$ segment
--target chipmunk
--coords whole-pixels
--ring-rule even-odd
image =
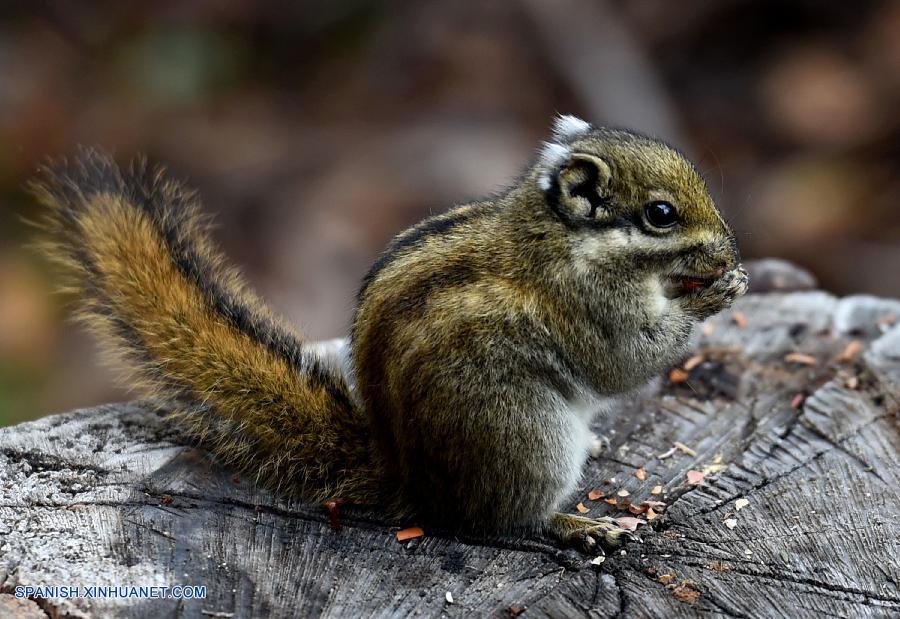
[[[168,404],[175,423],[207,445],[215,455],[287,496],[320,501],[334,498],[381,506],[392,516],[483,534],[519,534],[542,530],[587,553],[620,543],[625,532],[609,518],[595,520],[556,511],[576,488],[589,451],[591,418],[610,398],[638,388],[685,353],[694,324],[727,307],[748,288],[732,231],[721,217],[700,175],[684,156],[662,142],[627,131],[597,127],[572,116],[560,116],[534,164],[514,185],[496,197],[458,206],[414,226],[394,238],[362,281],[350,339],[350,370],[344,373],[262,305],[214,246],[195,194],[140,159],[124,172],[98,151],[82,150],[73,164],[46,167],[32,189],[45,208],[46,252],[71,272],[81,299],[78,316],[96,335],[135,388]]]

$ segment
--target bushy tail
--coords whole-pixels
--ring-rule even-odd
[[[381,475],[371,453],[368,419],[354,405],[344,378],[304,347],[298,335],[273,316],[255,295],[246,290],[235,270],[226,266],[221,253],[211,243],[208,220],[199,213],[196,195],[139,160],[123,172],[106,155],[83,149],[73,163],[50,167],[31,185],[34,193],[47,210],[41,224],[50,238],[40,246],[71,274],[80,301],[77,315],[98,337],[118,368],[124,368],[129,384],[148,396],[166,400],[188,432],[202,439],[220,458],[256,475],[274,489],[310,499],[343,498],[360,501],[375,501]]]

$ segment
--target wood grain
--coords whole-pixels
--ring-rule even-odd
[[[698,332],[694,359],[687,381],[673,386],[664,375],[641,394],[623,399],[614,416],[599,421],[595,429],[609,438],[611,447],[587,467],[581,489],[567,509],[582,501],[592,515],[630,515],[605,502],[586,498],[595,487],[609,496],[624,488],[630,501],[664,500],[665,512],[639,531],[641,537],[598,565],[545,539],[459,539],[426,529],[426,536],[398,544],[396,530],[421,523],[386,523],[374,512],[343,510],[341,533],[333,531],[321,506],[285,502],[218,465],[202,450],[188,444],[149,402],[112,405],[55,416],[0,430],[0,616],[17,616],[11,595],[17,585],[206,585],[204,600],[38,600],[20,607],[55,617],[202,617],[509,616],[526,607],[524,617],[571,616],[883,617],[900,615],[900,323],[900,302],[863,297],[838,299],[821,292],[752,294]],[[850,340],[860,340],[862,350],[849,362],[838,361]],[[792,351],[815,357],[815,365],[784,361]],[[700,485],[688,485],[689,469],[706,473]],[[735,324],[735,312],[743,316],[746,326]]]

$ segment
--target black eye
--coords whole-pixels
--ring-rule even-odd
[[[678,213],[673,205],[664,201],[654,201],[646,205],[644,210],[647,221],[653,226],[659,228],[668,228],[674,226],[678,221]]]

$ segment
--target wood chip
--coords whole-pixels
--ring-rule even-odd
[[[842,363],[849,363],[862,351],[862,343],[858,340],[853,340],[846,345],[846,346],[839,356],[838,361]]]
[[[655,485],[651,490],[650,494],[653,495],[658,495],[662,493],[663,489],[664,488],[660,485]]]
[[[686,473],[687,478],[690,485],[698,485],[703,482],[705,475],[703,472],[695,470],[688,470]]]
[[[646,470],[642,468],[638,468],[635,472],[634,474],[636,478],[642,481],[646,480],[647,474]]]
[[[673,580],[675,579],[676,575],[674,572],[669,572],[669,573],[658,576],[658,582],[665,585],[669,584]]]
[[[690,371],[699,365],[704,361],[705,357],[700,354],[696,354],[687,359],[682,366],[685,371]]]
[[[669,379],[670,383],[675,384],[681,384],[687,381],[689,374],[685,371],[679,368],[673,368],[669,374]]]
[[[630,493],[627,489],[623,488],[619,490],[618,490],[616,494],[620,497],[626,497],[630,495]]]
[[[418,527],[409,527],[411,528],[402,529],[396,533],[396,538],[398,542],[402,542],[407,540],[416,538],[424,536],[424,532],[422,528]]]
[[[578,503],[576,506],[577,511],[581,513],[586,513],[590,511],[583,503]]]
[[[684,444],[676,441],[673,444],[675,448],[689,456],[694,457],[698,454],[696,451]]]
[[[818,362],[816,358],[807,354],[796,352],[785,354],[784,361],[811,366],[816,365]]]
[[[646,521],[642,519],[630,516],[626,516],[615,518],[615,520],[618,526],[628,531],[635,531],[639,525],[646,525]]]
[[[745,498],[740,498],[735,501],[735,511],[739,511],[745,507],[749,505],[750,501]]]
[[[678,600],[690,604],[696,603],[701,593],[689,583],[683,582],[672,590],[672,595]]]
[[[735,312],[731,317],[732,322],[739,328],[743,329],[747,327],[747,322],[746,318],[743,313],[739,312]]]
[[[724,520],[724,524],[730,529],[734,529],[737,525],[737,519],[733,518],[728,518]]]
[[[596,501],[604,496],[604,492],[598,489],[593,489],[587,493],[587,498],[592,501]]]

